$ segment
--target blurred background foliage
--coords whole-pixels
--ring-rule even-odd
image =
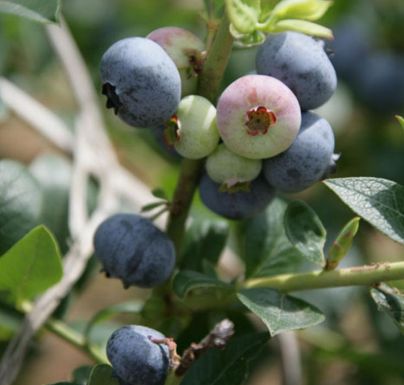
[[[377,176],[404,184],[404,132],[394,118],[395,114],[404,114],[404,2],[400,0],[370,0],[348,1],[337,0],[321,22],[335,30],[336,40],[326,45],[339,73],[339,90],[319,113],[329,120],[336,133],[336,151],[342,154],[335,177],[354,176]],[[356,384],[360,385],[401,384],[404,377],[404,339],[385,315],[379,313],[364,289],[348,289],[318,290],[302,294],[328,315],[327,322],[321,326],[299,333],[303,353],[305,383],[312,385]],[[88,65],[96,87],[100,89],[98,66],[102,53],[116,40],[129,36],[144,36],[158,27],[173,25],[189,29],[202,38],[206,35],[202,0],[143,1],[121,0],[65,0],[63,13]],[[11,16],[0,15],[0,73],[13,81],[58,114],[72,127],[76,108],[69,86],[41,25]],[[131,130],[108,111],[104,110],[110,136],[122,163],[152,188],[161,187],[171,194],[176,181],[178,159],[167,153],[148,130]],[[40,336],[17,384],[30,385],[68,379],[73,368],[90,361],[54,336]],[[28,164],[40,174],[39,154],[58,153],[54,147],[6,110],[0,100],[0,159],[11,158]],[[118,283],[107,281],[98,275],[87,283],[86,290],[75,294],[68,302],[74,303],[69,312],[69,319],[75,322],[90,318],[94,312],[108,305],[138,296],[146,296],[145,292],[133,289],[123,292]],[[345,263],[349,265],[402,259],[404,249],[362,222],[360,231],[353,248]],[[330,242],[336,233],[353,215],[333,194],[318,184],[302,193],[287,198],[304,199],[315,209],[327,228]],[[255,48],[235,49],[222,86],[254,70]],[[271,358],[253,380],[253,384],[279,384],[279,364],[275,346]],[[0,325],[9,325],[0,330],[0,342],[3,347],[15,328],[17,316],[10,311],[9,315],[0,314]],[[214,216],[197,203],[193,209],[194,214],[200,216]],[[383,57],[369,73],[370,58]],[[339,58],[345,63],[351,59],[349,68],[338,67]],[[105,103],[100,93],[100,105]]]

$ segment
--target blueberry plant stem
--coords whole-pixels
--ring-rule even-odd
[[[79,349],[86,352],[95,362],[100,363],[105,363],[106,361],[104,355],[96,348],[88,344],[85,338],[82,334],[71,328],[62,321],[52,319],[48,319],[45,325],[47,329],[67,342]]]
[[[179,177],[172,202],[167,225],[167,234],[173,241],[178,255],[184,235],[186,219],[187,219],[195,191],[197,187],[203,166],[203,160],[199,160],[183,159]],[[229,60],[232,48],[233,38],[229,30],[229,22],[226,15],[224,16],[208,52],[201,74],[199,75],[198,94],[208,99],[213,103],[215,103],[224,71]]]
[[[283,292],[287,292],[311,289],[361,285],[370,286],[383,281],[391,281],[404,279],[404,262],[394,262],[390,263],[378,263],[374,264],[328,271],[321,270],[305,273],[289,274],[285,274],[268,277],[248,279],[241,286],[244,288],[253,288],[264,287],[273,288]]]

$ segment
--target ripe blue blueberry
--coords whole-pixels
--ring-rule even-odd
[[[153,342],[153,340],[161,340],[165,338],[163,334],[153,329],[147,327],[136,325],[127,325],[113,332],[108,341],[106,351],[114,372],[122,385],[163,385],[166,378],[169,365],[169,351],[166,345],[159,343]]]
[[[302,124],[298,135],[289,149],[275,157],[264,160],[263,171],[268,182],[277,189],[284,192],[296,192],[301,191],[323,178],[330,168],[335,167],[333,154],[334,148],[334,135],[332,129],[326,120],[311,112],[302,113]]]
[[[170,277],[175,264],[175,252],[171,240],[150,221],[136,214],[116,214],[106,219],[97,229],[94,238],[95,255],[101,262],[107,276],[120,278],[126,288],[132,285],[147,288],[158,286]]]
[[[257,53],[256,60],[257,73],[274,77],[280,80],[288,86],[295,94],[303,111],[316,108],[325,103],[332,95],[336,88],[337,80],[335,71],[328,57],[323,48],[323,42],[317,41],[306,35],[295,32],[284,32],[270,35],[260,47]]]
[[[404,55],[401,55],[388,52],[381,52],[376,54],[370,55],[362,61],[361,68],[353,84],[357,91],[358,95],[362,101],[375,111],[389,114],[400,113],[404,105]]]
[[[158,44],[148,39],[139,37],[134,37],[121,40],[113,44],[104,54],[101,60],[100,70],[103,87],[103,93],[108,97],[107,107],[112,108],[119,117],[128,124],[137,127],[152,127],[164,123],[173,115],[179,103],[181,94],[181,82],[179,73],[173,61]]]
[[[203,203],[211,210],[217,214],[230,219],[241,219],[251,217],[261,212],[270,202],[274,197],[274,189],[261,177],[252,181],[246,189],[233,192],[221,191],[220,184],[214,182],[208,175],[204,175],[201,180],[199,187],[200,196]]]
[[[358,23],[358,20],[352,19],[346,19],[333,29],[334,39],[326,45],[333,51],[330,59],[337,73],[338,77],[350,82],[354,81],[358,74],[364,69],[363,62],[368,56],[371,50],[371,38],[369,28],[363,24]]]

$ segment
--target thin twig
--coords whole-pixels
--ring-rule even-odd
[[[285,332],[278,335],[278,340],[281,360],[282,378],[282,385],[302,385],[302,372],[300,351],[298,341],[294,332]]]
[[[55,145],[63,151],[68,153],[72,153],[73,147],[74,137],[71,131],[59,117],[24,91],[5,78],[0,77],[0,98],[5,105],[18,116],[27,122]]]
[[[61,27],[53,25],[47,27],[48,34],[63,65],[71,84],[80,108],[76,126],[76,140],[69,139],[71,144],[63,146],[65,151],[71,152],[74,146],[74,165],[70,199],[69,226],[73,240],[73,244],[64,259],[64,275],[61,281],[47,291],[34,303],[31,312],[27,314],[17,335],[12,339],[3,355],[0,365],[0,385],[10,385],[17,376],[30,342],[34,335],[44,324],[81,275],[93,250],[92,239],[97,225],[108,215],[117,209],[120,196],[123,195],[131,201],[142,205],[150,202],[153,198],[147,187],[131,176],[120,166],[107,136],[89,74],[72,37],[63,21]],[[86,203],[86,187],[90,174],[98,179],[100,190],[96,211],[88,218]],[[58,122],[56,118],[44,108],[39,108],[32,99],[25,99],[31,107],[35,106],[41,112],[42,120]],[[39,130],[39,120],[31,119],[31,115],[21,113],[19,115]],[[10,95],[10,83],[2,80],[2,91],[6,84],[6,95]],[[19,111],[15,104],[15,92],[13,100],[8,100],[8,105],[14,106],[14,111]],[[53,142],[58,139],[52,135]],[[49,135],[42,130],[42,134]]]

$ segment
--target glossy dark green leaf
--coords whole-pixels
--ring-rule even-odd
[[[95,366],[92,371],[87,385],[119,385],[119,383],[117,379],[113,375],[112,367],[108,365],[104,364],[100,364]]]
[[[68,218],[69,196],[71,183],[72,169],[71,163],[64,157],[54,154],[46,154],[38,157],[32,162],[29,168],[31,173],[37,181],[42,191],[44,202],[42,206],[41,218],[41,222],[50,229],[57,239],[63,251],[66,251],[67,245],[67,240],[69,235],[68,224]]]
[[[15,161],[9,160],[2,160],[0,163],[0,255],[2,254],[21,238],[30,230],[40,223],[40,217],[43,203],[43,199],[39,185],[29,172],[25,166]]]
[[[279,274],[298,270],[305,261],[304,256],[291,243],[286,235],[284,227],[284,215],[287,205],[285,202],[279,199],[275,199],[262,214],[244,222],[240,231],[239,236],[241,240],[241,257],[246,265],[246,277],[259,277]]]
[[[265,323],[272,337],[273,336],[282,332],[290,330],[300,329],[316,325],[324,321],[324,315],[315,307],[301,300],[268,288],[255,288],[241,291],[238,295],[239,300]]]
[[[51,233],[44,226],[38,226],[30,232],[19,241],[0,258],[0,291],[5,292],[10,299],[19,303],[25,300],[30,300],[56,283],[61,279],[63,272],[60,255],[57,243]]]
[[[224,349],[212,349],[203,354],[191,367],[186,373],[183,380],[181,381],[181,385],[199,385],[203,384],[210,385],[238,385],[246,383],[258,360],[269,337],[268,333],[256,333],[238,337],[233,337]]]
[[[371,296],[377,305],[379,310],[386,313],[396,324],[402,333],[404,333],[404,294],[397,290],[385,284],[382,284],[377,287],[370,290]]]
[[[72,380],[79,385],[87,385],[88,380],[93,369],[93,366],[89,366],[85,365],[87,366],[81,366],[75,369],[72,374]]]
[[[215,289],[219,291],[228,291],[232,289],[232,286],[224,282],[207,275],[197,272],[184,270],[176,274],[173,281],[173,289],[176,295],[181,298],[185,298],[190,292],[196,290]]]
[[[348,178],[329,179],[324,182],[326,186],[335,192],[345,204],[349,206],[355,213],[367,221],[384,234],[396,241],[404,244],[404,187],[392,181],[384,179],[371,177],[354,177]]]
[[[190,227],[187,232],[181,260],[181,268],[196,271],[203,271],[203,260],[207,261],[215,266],[226,244],[226,242],[229,231],[228,223],[224,221],[202,220],[195,220]]]
[[[0,0],[0,12],[15,15],[29,19],[38,22],[44,23],[57,21],[60,12],[61,4],[60,0]]]
[[[287,235],[290,241],[301,253],[306,259],[320,266],[324,266],[324,254],[323,250],[326,239],[326,231],[320,219],[314,211],[306,203],[299,201],[294,201],[289,204],[285,213],[284,219],[285,229]]]

